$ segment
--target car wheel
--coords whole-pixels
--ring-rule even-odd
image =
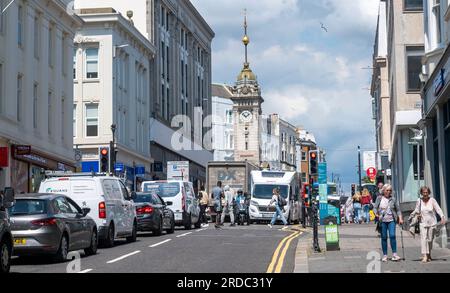
[[[137,238],[137,223],[138,222],[134,221],[133,226],[132,234],[131,236],[126,238],[127,242],[129,243],[136,242]]]
[[[187,218],[188,218],[186,223],[185,224],[185,230],[191,230],[192,228],[192,219],[191,214],[188,214]]]
[[[163,230],[163,221],[161,217],[159,221],[158,229],[154,230],[153,229],[153,234],[156,236],[160,236],[162,234]]]
[[[0,273],[7,273],[10,271],[11,255],[11,250],[13,250],[9,246],[6,241],[3,241],[0,246]]]
[[[86,255],[89,256],[94,255],[97,253],[98,243],[97,231],[98,230],[94,229],[91,236],[90,246],[84,250]]]
[[[67,258],[69,247],[68,238],[66,234],[63,234],[63,235],[60,242],[59,248],[55,256],[54,255],[54,260],[57,262],[64,262],[68,259]]]
[[[106,239],[103,242],[103,246],[107,248],[110,248],[114,246],[114,236],[115,230],[114,225],[112,222],[108,228],[108,231]]]
[[[175,231],[175,221],[173,217],[171,219],[171,228],[166,231],[168,235],[169,234],[173,234]]]

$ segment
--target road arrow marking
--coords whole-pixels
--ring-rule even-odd
[[[117,262],[126,258],[132,256],[141,252],[142,251],[135,251],[135,252],[122,256],[113,260],[107,262],[107,264],[111,264]]]
[[[153,248],[159,246],[163,244],[171,241],[171,239],[168,239],[166,240],[150,246],[148,247]]]

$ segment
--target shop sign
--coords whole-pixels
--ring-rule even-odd
[[[0,168],[4,167],[8,167],[9,165],[9,160],[8,147],[0,147]]]
[[[433,83],[434,91],[434,95],[436,96],[440,95],[439,94],[442,90],[445,84],[445,79],[444,77],[445,69],[441,69],[438,75],[434,81]]]
[[[27,145],[18,145],[14,146],[14,152],[16,156],[20,156],[31,155],[31,146]]]

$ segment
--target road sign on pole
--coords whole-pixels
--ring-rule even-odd
[[[367,171],[367,176],[368,176],[370,180],[372,180],[376,179],[377,175],[377,169],[372,167],[370,168],[368,168]]]

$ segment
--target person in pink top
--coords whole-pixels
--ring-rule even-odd
[[[422,187],[420,190],[421,198],[417,202],[416,207],[411,216],[413,217],[418,214],[421,240],[421,251],[423,255],[422,263],[426,263],[431,261],[431,253],[437,222],[436,213],[440,216],[442,225],[445,225],[446,221],[442,210],[439,205],[435,199],[431,197],[431,190],[427,187]]]

